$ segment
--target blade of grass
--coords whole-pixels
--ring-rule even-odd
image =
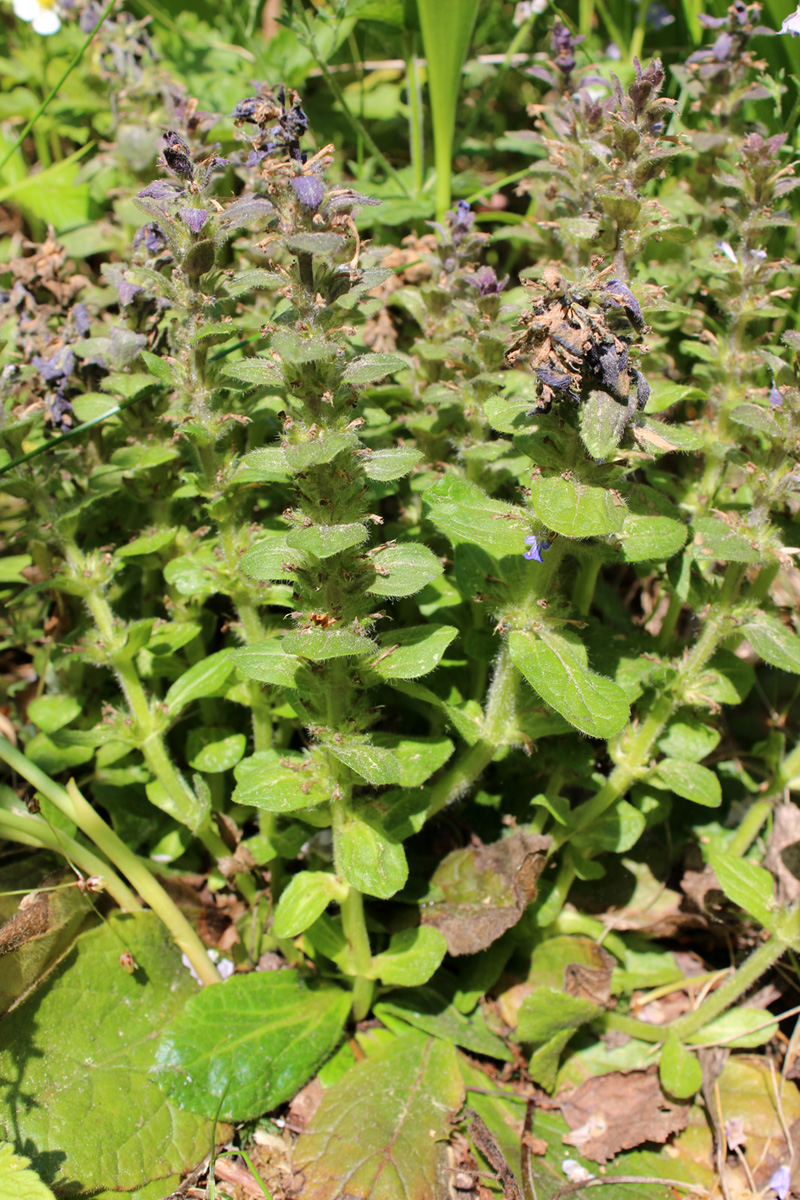
[[[434,139],[434,158],[436,170],[436,200],[437,220],[443,221],[451,202],[451,175],[457,100],[460,86],[462,68],[471,40],[479,5],[477,0],[417,0],[417,4],[424,50],[427,62],[427,78]]]
[[[44,113],[71,73],[80,63],[86,51],[115,6],[118,0],[111,0],[102,13],[96,26],[86,38],[73,58],[67,66],[64,72],[21,132],[16,140],[0,161],[0,173],[9,160],[20,146],[33,128],[41,115]]]

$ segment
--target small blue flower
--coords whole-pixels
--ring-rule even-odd
[[[776,1193],[780,1200],[787,1200],[791,1187],[791,1172],[788,1165],[782,1165],[776,1169],[768,1181],[767,1188],[772,1190]]]
[[[784,401],[784,397],[774,381],[773,382],[769,394],[769,403],[772,408],[778,408],[782,406]]]
[[[542,562],[542,553],[550,548],[551,544],[549,540],[541,538],[536,535],[530,535],[524,539],[526,544],[529,548],[524,554],[524,558],[529,561]]]

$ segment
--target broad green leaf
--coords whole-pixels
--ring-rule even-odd
[[[370,560],[376,571],[376,576],[368,591],[373,595],[397,598],[412,596],[443,573],[442,563],[428,547],[415,543],[406,543],[395,546],[389,546],[371,555]]]
[[[103,1189],[128,1191],[187,1170],[206,1153],[212,1136],[212,1121],[179,1107],[166,1097],[149,1075],[155,1052],[153,1033],[179,1012],[197,989],[165,929],[152,912],[133,916],[107,916],[103,925],[81,936],[72,951],[52,972],[46,985],[4,1018],[3,1049],[0,1053],[1,1094],[0,1137],[29,1147],[34,1168],[45,1181],[62,1193],[77,1179],[88,1193]],[[139,969],[131,976],[118,963],[123,946],[132,953]],[[38,1098],[35,1104],[19,1104],[20,1094]]]
[[[189,732],[186,745],[186,758],[188,763],[194,770],[211,773],[217,773],[231,769],[241,760],[245,752],[247,741],[246,735],[227,729],[200,726],[196,726]]]
[[[652,382],[650,397],[647,402],[645,410],[648,413],[659,413],[680,402],[691,400],[704,400],[708,398],[707,393],[698,388],[680,384],[668,383],[663,380],[656,380]]]
[[[317,662],[354,655],[374,654],[377,649],[376,643],[364,636],[345,630],[320,629],[288,633],[282,642],[287,652]]]
[[[325,255],[335,254],[345,249],[347,244],[345,239],[341,236],[331,232],[321,231],[319,232],[308,232],[291,234],[286,240],[287,249],[292,252]]]
[[[664,561],[680,551],[686,542],[688,531],[678,511],[668,499],[654,489],[637,484],[626,495],[628,510],[619,537],[623,560],[628,562],[651,561]]]
[[[629,417],[627,408],[616,401],[606,393],[594,390],[581,405],[579,413],[579,422],[581,437],[590,455],[596,459],[603,459],[613,454],[623,438]]]
[[[657,766],[656,777],[676,794],[695,803],[710,807],[719,807],[722,797],[719,780],[713,771],[697,763],[675,759],[665,758]]]
[[[702,1088],[702,1070],[698,1060],[672,1032],[668,1032],[659,1061],[659,1077],[663,1091],[677,1099],[688,1099]]]
[[[215,594],[219,589],[218,560],[214,557],[212,547],[200,548],[193,556],[180,556],[168,562],[164,570],[164,577],[169,584],[173,585],[181,595],[202,597]]]
[[[758,655],[770,665],[793,673],[800,673],[800,638],[777,617],[771,614],[759,613],[753,620],[744,624],[736,631],[744,634]]]
[[[190,621],[180,622],[154,622],[151,628],[151,632],[147,644],[147,649],[154,654],[172,654],[197,637],[201,630],[200,625]]]
[[[517,1036],[519,1041],[537,1044],[547,1042],[556,1035],[567,1030],[574,1030],[592,1020],[602,1012],[601,1008],[584,997],[575,996],[558,989],[540,986],[535,988],[525,996],[518,1015]]]
[[[253,357],[226,365],[223,372],[226,378],[251,385],[277,387],[283,385],[284,377],[280,365],[271,358]]]
[[[658,747],[668,758],[697,762],[713,752],[720,740],[721,733],[715,726],[706,723],[686,710],[682,710],[677,716],[672,719],[658,741]]]
[[[74,697],[50,694],[34,698],[29,704],[27,710],[29,719],[45,734],[53,733],[72,722],[82,712],[82,706]]]
[[[240,569],[251,578],[269,581],[290,580],[295,577],[295,569],[306,565],[306,557],[297,549],[289,549],[286,533],[269,536],[243,555],[239,562]]]
[[[444,1041],[411,1031],[350,1068],[323,1096],[322,1102],[295,1146],[293,1168],[304,1175],[303,1200],[330,1200],[345,1188],[351,1195],[377,1200],[419,1200],[437,1195],[437,1142],[450,1136],[450,1117],[460,1108],[465,1094],[454,1047]]]
[[[376,662],[370,668],[385,679],[414,679],[428,674],[438,665],[448,647],[457,635],[457,629],[451,626],[430,624],[432,625],[413,626],[395,630],[382,636],[380,640],[380,654]]]
[[[275,751],[262,751],[240,762],[233,772],[238,782],[232,797],[234,803],[252,806],[271,812],[284,813],[317,806],[330,800],[330,787],[320,777],[317,764],[301,755],[288,752],[281,754]]]
[[[163,702],[169,715],[175,716],[194,700],[218,694],[233,670],[234,664],[227,651],[223,650],[211,655],[189,668],[169,689]]]
[[[754,431],[776,438],[782,438],[782,433],[780,427],[769,409],[754,404],[748,403],[736,407],[730,414],[732,420]]]
[[[420,451],[412,447],[398,447],[373,451],[369,456],[362,460],[366,476],[374,481],[389,482],[401,478],[410,473],[423,457]]]
[[[59,739],[58,730],[52,738],[43,733],[38,733],[25,744],[25,754],[31,761],[47,774],[56,775],[90,761],[94,755],[94,747],[90,745],[74,744],[63,742]]]
[[[646,827],[646,819],[640,811],[625,800],[619,800],[597,820],[584,831],[573,838],[573,843],[581,854],[605,852],[623,853],[636,844]]]
[[[578,479],[539,475],[531,480],[531,501],[537,516],[547,528],[568,537],[578,538],[615,534],[622,531],[627,510],[624,500],[609,489],[582,484]]]
[[[285,482],[291,478],[292,472],[287,460],[286,451],[280,446],[270,446],[257,449],[246,454],[241,460],[240,473],[237,473],[237,481],[242,470],[254,473],[250,476],[265,481]]]
[[[286,653],[281,638],[269,638],[254,645],[240,648],[230,652],[231,660],[240,674],[246,678],[273,685],[292,688],[296,686],[296,674],[300,664],[296,656]]]
[[[20,573],[33,565],[33,560],[30,555],[6,555],[0,558],[0,584],[19,583],[27,583],[26,577]]]
[[[473,1053],[489,1056],[504,1061],[512,1061],[513,1055],[504,1041],[489,1029],[482,1009],[476,1009],[471,1018],[462,1014],[434,987],[416,986],[413,991],[395,993],[375,1004],[375,1015],[381,1020],[397,1018],[433,1036],[444,1039]],[[442,954],[447,950],[442,938]],[[386,981],[405,984],[404,980]]]
[[[304,870],[293,876],[281,894],[276,909],[272,928],[276,937],[283,938],[295,937],[310,927],[333,901],[341,903],[348,891],[331,873]]]
[[[401,782],[400,764],[392,751],[378,747],[370,742],[338,743],[329,739],[325,744],[326,750],[358,776],[376,786],[386,786]]]
[[[402,843],[390,838],[385,831],[376,810],[365,807],[358,812],[350,812],[334,826],[335,860],[344,879],[353,887],[366,894],[387,900],[405,885],[408,876],[408,867]]]
[[[773,895],[774,887],[773,878],[770,872],[747,859],[727,853],[719,853],[711,856],[710,864],[726,897],[760,923],[769,932],[775,928],[780,911]]]
[[[321,524],[298,528],[289,533],[286,540],[288,548],[297,548],[320,559],[324,559],[365,542],[368,535],[366,527],[360,522],[340,525],[325,525]]]
[[[342,376],[342,381],[353,386],[361,386],[375,382],[390,374],[407,367],[406,362],[397,355],[386,353],[370,353],[354,359],[345,369]]]
[[[0,1143],[0,1197],[4,1200],[55,1200],[53,1193],[30,1168],[30,1159],[16,1154],[11,1143]]]
[[[524,539],[529,531],[530,521],[520,508],[491,499],[475,484],[453,474],[445,477],[424,492],[424,503],[429,519],[456,546],[462,543],[477,545],[498,558],[508,555],[522,555],[525,549]]]
[[[735,1008],[715,1019],[686,1040],[690,1043],[697,1043],[705,1045],[715,1042],[733,1049],[747,1049],[767,1044],[778,1033],[778,1023],[767,1010],[756,1008]]]
[[[451,757],[455,746],[450,739],[442,737],[404,737],[400,735],[375,733],[372,737],[373,743],[391,754],[397,763],[399,782],[405,788],[418,788]]]
[[[530,1057],[528,1069],[532,1079],[548,1092],[553,1092],[556,1086],[561,1055],[564,1049],[575,1033],[575,1028],[565,1028],[556,1033],[548,1040],[536,1048]]]
[[[118,548],[114,553],[121,558],[140,556],[157,552],[174,541],[176,534],[176,529],[161,529],[136,538]]]
[[[110,460],[113,465],[126,472],[152,469],[173,460],[179,456],[179,452],[171,446],[138,443],[134,445],[121,447],[113,452]]]
[[[290,443],[285,446],[284,452],[287,463],[295,471],[305,471],[313,466],[329,463],[345,450],[353,451],[357,445],[352,435],[337,433],[328,431],[320,433],[312,439]]]
[[[593,737],[608,738],[619,732],[628,721],[628,704],[624,692],[613,682],[595,674],[589,669],[586,650],[575,635],[544,627],[535,634],[514,630],[509,636],[509,649],[512,660],[528,682],[541,697],[575,727]]]
[[[412,987],[427,983],[441,964],[447,952],[447,945],[443,936],[437,931],[428,927],[423,926],[402,930],[391,937],[388,949],[373,958],[369,976],[385,984]]]
[[[222,1118],[237,1121],[251,1120],[293,1097],[338,1044],[350,1006],[350,995],[337,987],[305,981],[294,969],[234,976],[224,984],[205,988],[193,996],[161,1036],[155,1058],[155,1076],[162,1091],[182,1107],[212,1117],[219,1111]]]
[[[693,550],[695,559],[700,560],[706,559],[727,562],[753,563],[759,561],[759,554],[745,537],[731,529],[723,520],[715,518],[701,518],[694,526],[694,535]]]

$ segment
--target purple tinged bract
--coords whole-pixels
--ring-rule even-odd
[[[317,210],[324,199],[325,191],[323,183],[316,177],[309,175],[302,175],[291,178],[291,185],[300,204],[313,211]]]
[[[188,207],[178,209],[179,215],[184,222],[194,234],[198,234],[202,229],[209,217],[209,213],[206,210]]]

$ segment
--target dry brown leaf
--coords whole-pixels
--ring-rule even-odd
[[[588,1080],[577,1088],[555,1098],[572,1132],[562,1138],[564,1143],[575,1147],[584,1157],[603,1164],[621,1151],[635,1148],[647,1142],[663,1143],[673,1134],[685,1128],[690,1107],[668,1100],[660,1088],[657,1070],[655,1066],[647,1071],[613,1072]]]
[[[781,905],[791,904],[800,897],[800,815],[800,808],[790,801],[775,807],[773,825],[764,862],[764,866],[774,874],[778,885],[778,900]]]

